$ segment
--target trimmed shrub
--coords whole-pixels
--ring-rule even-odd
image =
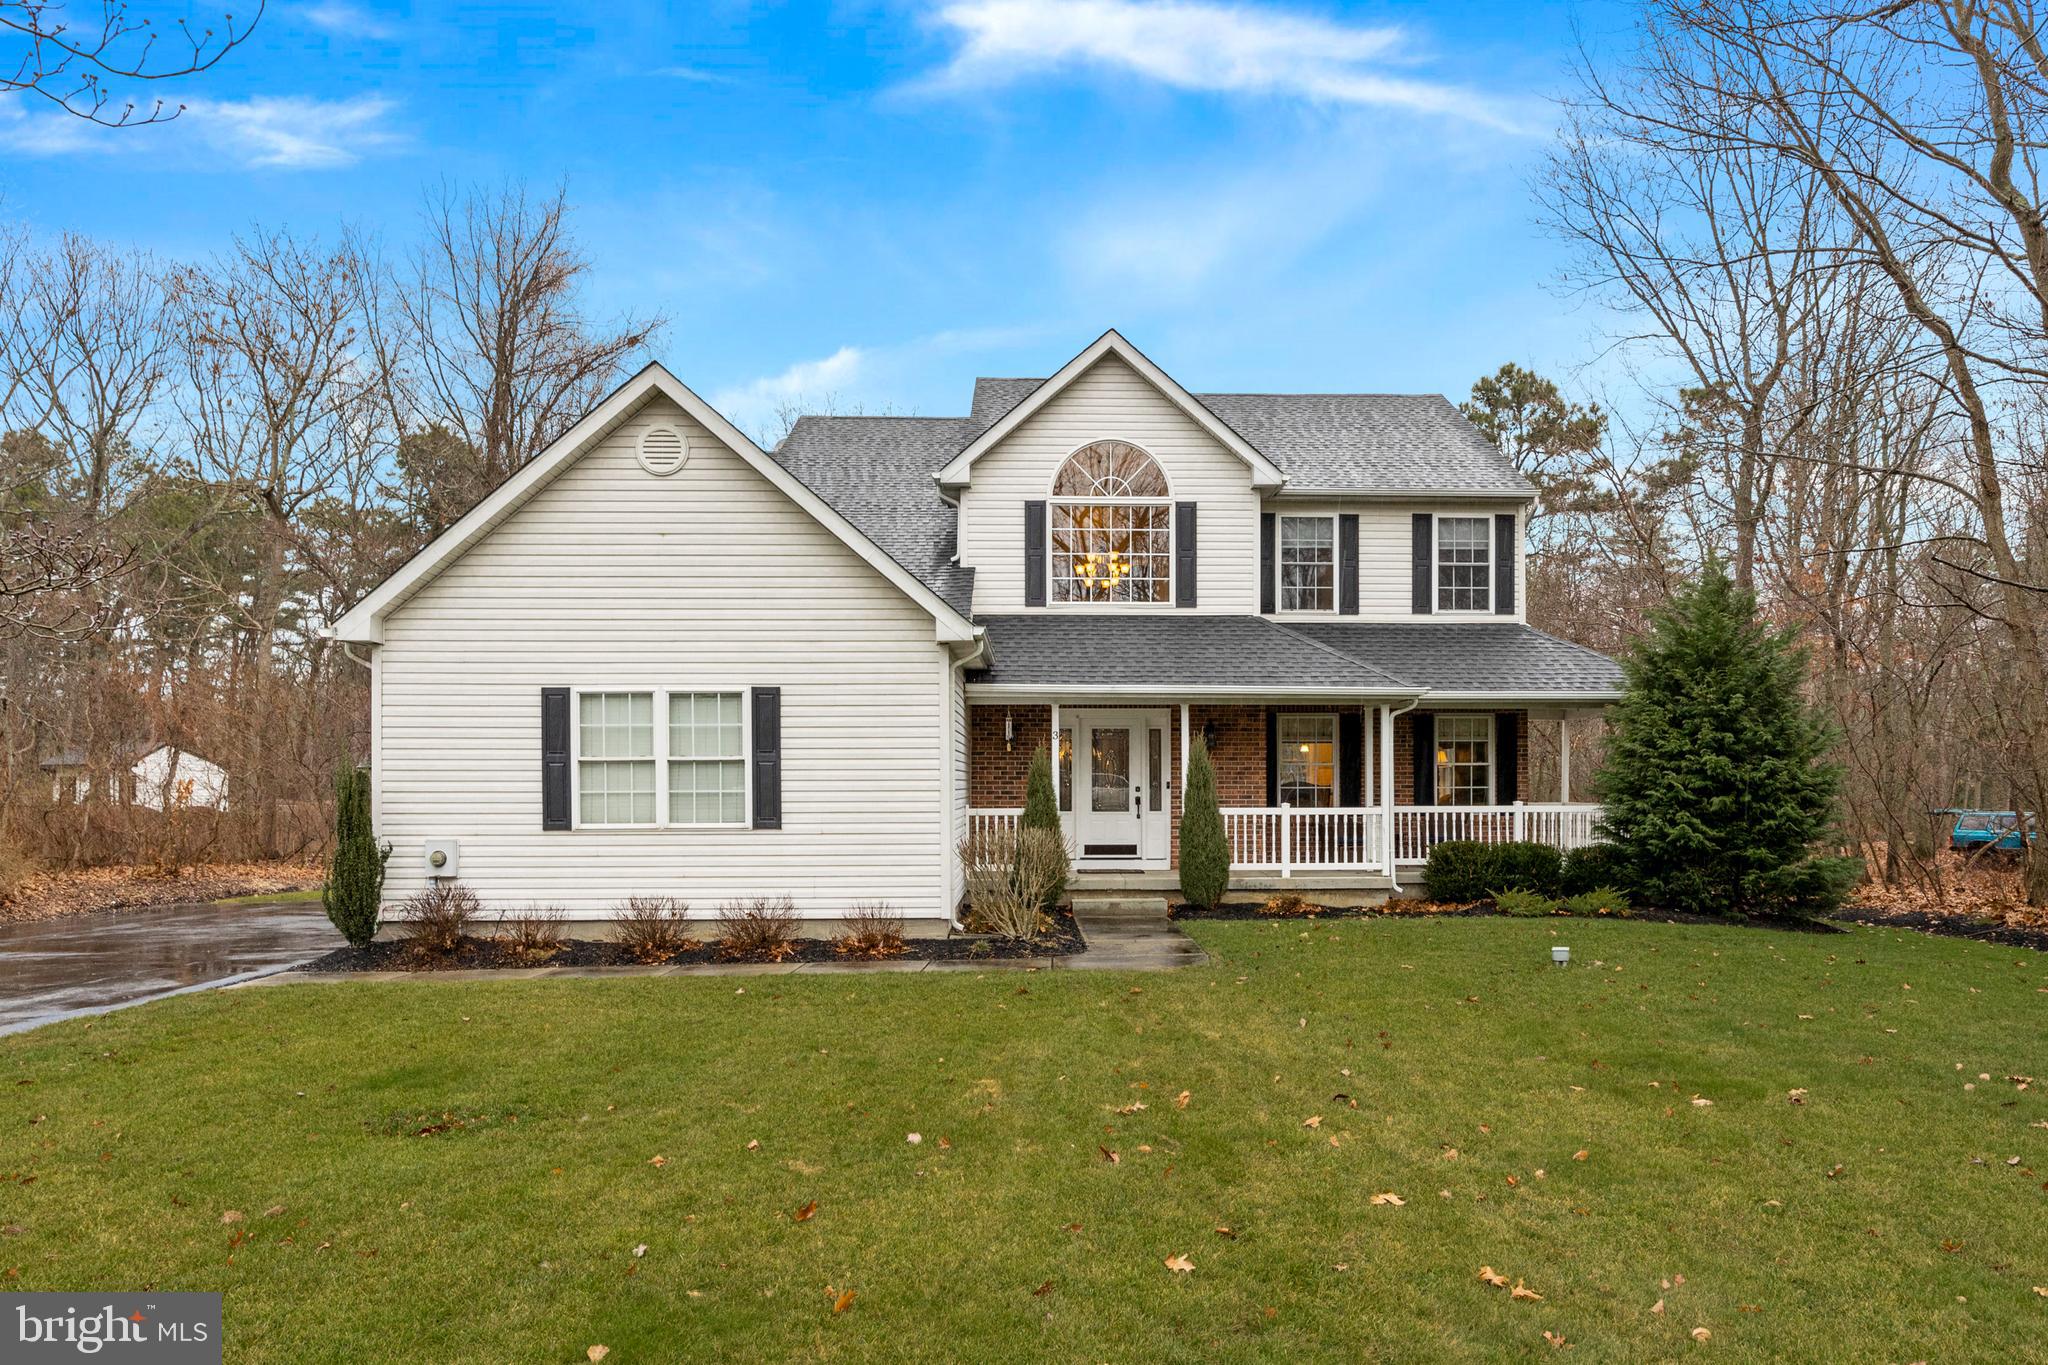
[[[562,930],[564,915],[560,909],[535,907],[500,919],[497,937],[511,956],[526,962],[544,962],[561,952],[567,946]]]
[[[1587,845],[1566,851],[1562,856],[1560,889],[1565,896],[1575,896],[1600,888],[1624,887],[1627,883],[1627,860],[1623,850],[1615,844],[1602,842]]]
[[[1044,749],[1035,753],[1028,772],[1026,801],[1021,820],[1023,828],[1047,831],[1057,843],[1059,851],[1058,876],[1052,883],[1041,908],[1049,912],[1056,908],[1065,894],[1072,870],[1060,821],[1049,755]]]
[[[908,951],[902,920],[886,902],[859,902],[844,916],[842,932],[833,939],[834,950],[838,955],[865,960],[879,960],[901,955]]]
[[[1431,847],[1423,876],[1431,900],[1456,903],[1478,901],[1505,890],[1524,890],[1548,897],[1559,892],[1560,854],[1553,846],[1532,842],[1489,843],[1467,840],[1442,841]]]
[[[1516,889],[1506,889],[1496,892],[1493,898],[1495,907],[1500,914],[1517,917],[1539,917],[1553,915],[1561,908],[1558,902],[1547,896],[1531,891]]]
[[[1563,903],[1563,909],[1575,916],[1592,917],[1604,915],[1627,916],[1631,913],[1630,900],[1626,893],[1614,887],[1598,887],[1569,897]]]
[[[481,912],[481,903],[475,894],[459,882],[449,881],[434,886],[407,899],[400,908],[405,919],[408,951],[420,957],[446,957],[457,952]]]
[[[1187,903],[1205,909],[1213,909],[1230,887],[1230,850],[1217,799],[1214,774],[1205,743],[1196,738],[1191,747],[1183,815],[1181,822],[1179,884]]]
[[[1631,869],[1625,885],[1649,903],[1667,909],[1713,914],[1813,914],[1834,907],[1852,884],[1846,870],[1812,856],[1836,819],[1842,770],[1829,753],[1837,737],[1825,714],[1806,697],[1806,658],[1791,629],[1776,630],[1759,617],[1754,594],[1737,589],[1719,564],[1710,560],[1697,581],[1654,617],[1652,630],[1625,662],[1627,691],[1611,714],[1612,735],[1598,785],[1604,804],[1604,832],[1622,846]]]
[[[377,931],[383,881],[391,847],[376,845],[371,822],[370,777],[368,771],[345,765],[337,771],[335,779],[336,808],[335,845],[328,862],[322,893],[323,907],[336,928],[350,944],[361,949],[369,944]]]
[[[716,933],[718,955],[723,958],[753,958],[779,961],[797,952],[794,934],[798,914],[792,900],[786,896],[777,899],[757,898],[744,902],[728,902],[720,908]]]
[[[677,953],[701,946],[686,933],[688,906],[668,897],[636,896],[628,899],[614,915],[615,937],[641,962],[656,963],[666,961]]]
[[[1296,918],[1313,917],[1320,913],[1321,908],[1297,893],[1290,893],[1270,895],[1260,907],[1260,914],[1280,918]]]

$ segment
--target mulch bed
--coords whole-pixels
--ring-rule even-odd
[[[543,960],[516,956],[497,938],[466,937],[459,952],[445,957],[423,958],[413,953],[406,941],[377,941],[362,950],[348,945],[300,965],[293,970],[321,972],[431,972],[445,970],[628,966],[645,965],[622,944],[609,940],[569,939],[562,950]],[[1001,959],[1048,958],[1078,954],[1087,949],[1069,913],[1057,915],[1053,931],[1025,941],[968,935],[906,940],[906,952],[884,960],[840,954],[828,939],[794,939],[796,951],[777,960],[758,955],[723,957],[714,942],[677,954],[656,965],[684,965],[708,963],[854,963],[876,961],[991,961]]]
[[[1871,927],[1896,928],[2038,951],[2048,952],[2048,925],[2028,926],[1977,920],[1927,911],[1862,907],[1848,907],[1833,917],[1843,922]]]

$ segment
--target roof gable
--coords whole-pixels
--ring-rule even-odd
[[[960,610],[902,564],[837,508],[765,453],[718,412],[658,363],[651,363],[617,389],[561,437],[418,552],[327,629],[329,636],[350,642],[381,643],[383,619],[485,537],[655,395],[667,397],[812,518],[933,616],[940,642],[964,642],[976,639],[977,629]]]
[[[1046,380],[1036,385],[986,427],[936,475],[941,488],[954,489],[970,483],[972,464],[1013,432],[1075,380],[1108,355],[1116,355],[1213,438],[1247,465],[1254,487],[1277,488],[1286,481],[1283,472],[1226,423],[1112,328]],[[977,385],[977,416],[983,395]]]

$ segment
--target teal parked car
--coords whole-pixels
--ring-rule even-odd
[[[1994,851],[2018,853],[2023,849],[2022,823],[2026,843],[2040,838],[2038,822],[2032,812],[2023,814],[2010,810],[2002,811],[1953,809],[1937,812],[1954,816],[1950,839],[1952,851],[1973,852],[1988,847]]]

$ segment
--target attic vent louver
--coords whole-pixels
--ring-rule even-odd
[[[658,476],[672,475],[685,466],[689,455],[685,435],[676,427],[669,425],[656,425],[648,428],[641,436],[638,453],[638,463],[649,473]]]

